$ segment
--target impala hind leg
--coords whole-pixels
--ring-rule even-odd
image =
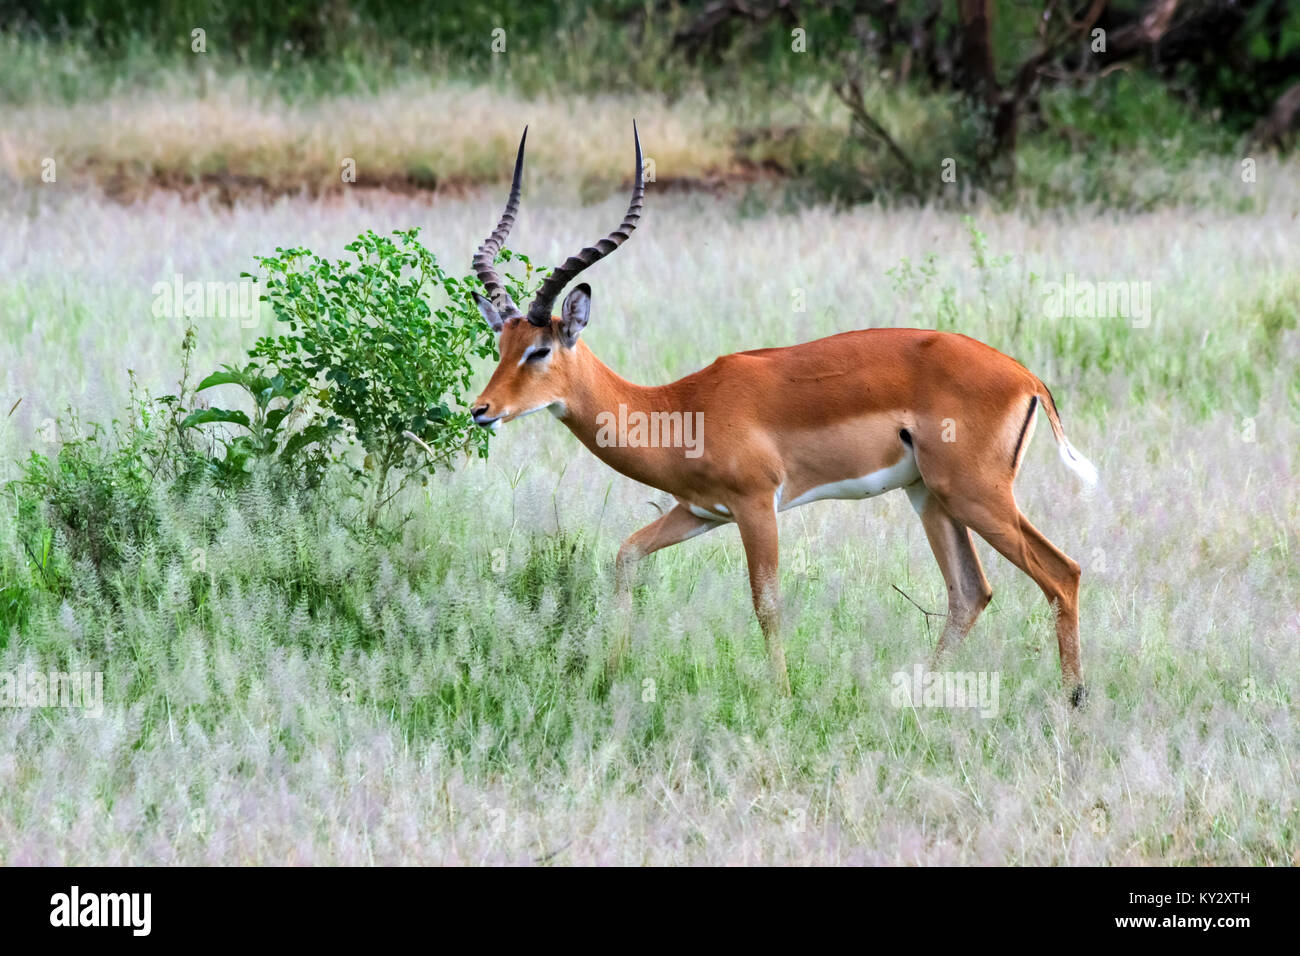
[[[1081,572],[1080,565],[1057,548],[1020,512],[1008,485],[999,491],[991,490],[985,496],[970,492],[943,498],[944,505],[953,516],[974,530],[1013,564],[1035,581],[1055,610],[1059,654],[1063,681],[1073,704],[1082,705],[1085,694],[1081,673],[1078,613],[1078,597]]]
[[[1011,486],[1015,476],[1014,464],[1006,461],[964,461],[949,452],[954,444],[917,441],[917,463],[925,485],[955,521],[977,533],[1038,585],[1056,612],[1056,629],[1063,682],[1075,706],[1083,704],[1084,696],[1080,658],[1078,610],[1080,566],[1041,534],[1018,509]]]
[[[945,625],[934,653],[933,663],[936,670],[947,653],[962,642],[991,598],[992,591],[973,546],[970,530],[952,517],[920,480],[906,489],[910,500],[920,518],[932,551],[942,573],[948,593],[948,611]]]
[[[631,576],[636,563],[647,555],[718,527],[720,523],[699,518],[679,503],[657,519],[631,535],[620,545],[615,564],[615,592],[618,611],[617,634],[607,662],[607,671],[612,674],[616,671],[628,649],[632,615]]]
[[[1083,705],[1086,695],[1081,670],[1078,608],[1078,598],[1081,575],[1080,565],[1061,551],[1037,529],[1016,509],[1017,528],[1013,528],[1009,521],[1001,544],[984,535],[989,542],[1035,581],[1056,610],[1056,625],[1062,680],[1075,707]]]
[[[778,535],[775,509],[772,496],[764,496],[736,508],[735,515],[746,554],[753,604],[765,641],[774,676],[779,690],[789,697],[791,691],[780,631],[780,611],[778,565]]]

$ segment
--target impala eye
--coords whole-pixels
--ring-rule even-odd
[[[528,361],[538,360],[545,357],[550,354],[551,350],[550,347],[543,346],[536,349],[528,355]]]

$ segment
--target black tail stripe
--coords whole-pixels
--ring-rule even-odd
[[[1011,467],[1014,472],[1030,423],[1036,411],[1039,397],[1035,395],[1031,397],[1028,413],[1022,425],[1013,454],[1011,462]]]

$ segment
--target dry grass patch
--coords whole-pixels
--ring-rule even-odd
[[[505,179],[523,124],[531,123],[528,175],[535,183],[562,184],[588,195],[600,194],[631,177],[631,118],[639,120],[658,181],[706,179],[736,172],[731,146],[735,130],[718,108],[692,98],[669,105],[660,98],[611,96],[534,99],[485,87],[407,84],[374,94],[339,96],[298,103],[257,93],[237,77],[210,86],[200,99],[165,87],[61,106],[31,105],[14,109],[0,136],[0,176],[31,184],[41,183],[42,160],[54,158],[59,182],[88,181],[104,185],[113,193],[132,195],[151,185],[178,186],[240,182],[275,192],[325,193],[342,189],[344,162],[354,160],[358,185],[451,189]]]

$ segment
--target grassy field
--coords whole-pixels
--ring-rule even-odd
[[[783,587],[793,698],[774,694],[750,605],[738,533],[730,527],[648,558],[639,574],[631,659],[609,688],[600,673],[614,627],[610,564],[621,538],[654,518],[665,497],[607,471],[547,415],[508,425],[494,440],[490,460],[472,462],[400,503],[411,517],[385,537],[359,538],[336,489],[285,504],[266,491],[160,499],[164,525],[119,568],[76,565],[67,594],[37,599],[24,626],[0,637],[0,670],[103,670],[106,708],[100,720],[57,709],[0,709],[0,863],[35,863],[1297,863],[1300,677],[1300,341],[1294,247],[1300,188],[1296,167],[1262,162],[1258,185],[1241,185],[1227,163],[1198,183],[1220,206],[1133,214],[884,209],[786,211],[777,192],[724,197],[653,192],[636,239],[590,274],[595,300],[586,342],[632,381],[667,382],[725,353],[883,324],[951,328],[976,336],[1022,360],[1053,388],[1072,441],[1100,467],[1102,488],[1085,498],[1041,431],[1017,487],[1024,512],[1083,567],[1082,643],[1090,706],[1071,711],[1062,695],[1050,612],[1034,585],[979,542],[996,598],[951,666],[1001,676],[997,713],[895,706],[890,678],[927,661],[938,627],[894,588],[941,612],[944,586],[905,496],[814,505],[781,516]],[[48,426],[73,406],[83,422],[107,420],[127,403],[130,368],[142,389],[175,390],[183,326],[150,312],[152,285],[173,275],[225,282],[278,245],[303,244],[332,255],[361,230],[419,226],[441,262],[461,271],[499,211],[496,191],[431,199],[377,191],[226,205],[157,191],[127,206],[62,179],[0,197],[0,404],[0,453],[8,479],[31,448],[51,453],[71,425]],[[562,204],[533,182],[511,246],[553,263],[617,221],[621,195],[585,207]],[[1151,318],[1047,316],[1044,286],[1077,280],[1150,282]],[[232,361],[260,332],[228,319],[199,325],[196,367]],[[710,155],[698,128],[642,122],[649,155]],[[597,165],[617,178],[627,146],[608,109]],[[555,122],[538,140],[538,182],[564,161]],[[27,547],[7,513],[0,534],[8,567],[27,567]],[[167,149],[133,120],[123,157]],[[513,119],[478,145],[493,169]],[[74,142],[81,122],[71,113],[41,122]]]

